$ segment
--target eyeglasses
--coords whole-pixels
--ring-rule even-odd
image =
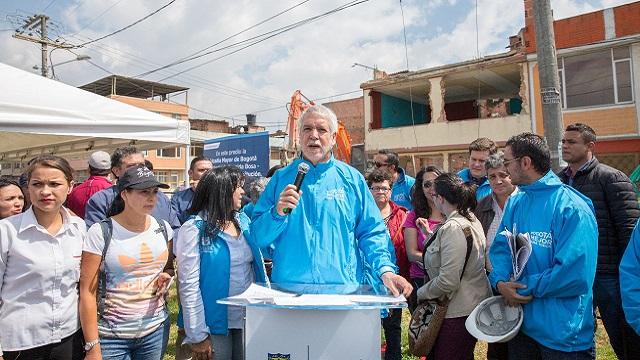
[[[384,163],[374,162],[375,167],[378,168],[387,166],[390,164]]]
[[[425,189],[430,189],[433,185],[434,184],[433,181],[429,180],[423,182],[422,187]]]
[[[510,163],[514,161],[519,160],[522,158],[520,157],[516,157],[512,159],[504,159],[503,164],[505,165],[503,166],[507,166]]]
[[[387,187],[383,187],[375,186],[374,187],[370,187],[370,190],[373,192],[386,192],[391,190],[391,189]]]

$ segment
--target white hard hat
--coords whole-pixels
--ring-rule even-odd
[[[465,322],[466,328],[470,334],[478,339],[490,343],[510,341],[519,331],[523,320],[523,311],[520,305],[513,307],[507,306],[502,296],[494,296],[488,298],[483,301],[474,309]]]

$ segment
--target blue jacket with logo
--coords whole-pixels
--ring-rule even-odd
[[[477,201],[481,199],[492,193],[488,179],[486,176],[484,181],[476,190],[476,195]],[[462,179],[465,184],[471,182],[471,174],[469,168],[464,168],[457,173]]]
[[[533,184],[519,186],[520,191],[512,196],[507,204],[499,231],[506,229],[522,234],[528,233],[532,244],[532,253],[518,282],[527,285],[525,289],[519,289],[518,293],[525,296],[532,295],[533,299],[523,306],[524,316],[521,331],[542,345],[557,350],[567,352],[586,350],[593,346],[594,327],[592,301],[592,290],[595,274],[597,258],[598,229],[591,201],[574,189],[562,183],[553,172],[549,172]],[[494,289],[499,281],[509,281],[512,271],[511,256],[505,235],[498,233],[490,249],[489,255],[493,268],[489,278]]]
[[[251,229],[260,248],[274,244],[272,278],[273,283],[313,284],[362,284],[365,280],[365,260],[378,279],[383,272],[396,271],[393,249],[385,224],[363,177],[356,169],[331,157],[330,161],[314,166],[306,160],[299,159],[274,174],[254,208]],[[301,186],[302,193],[298,205],[289,215],[281,216],[275,211],[280,194],[286,186],[294,182],[298,166],[303,160],[311,167]]]
[[[217,300],[228,297],[229,291],[230,267],[230,252],[226,241],[222,238],[222,234],[218,233],[215,237],[201,235],[198,245],[200,257],[199,282],[201,297],[204,308],[205,321],[211,334],[226,335],[228,331],[227,320],[227,305],[218,304]],[[262,256],[260,251],[253,241],[249,226],[250,220],[244,213],[238,212],[238,219],[242,233],[252,251],[253,259],[253,267],[256,283],[267,283],[267,278]],[[206,222],[200,216],[196,216],[187,221],[194,221],[199,230],[203,233]],[[178,312],[177,324],[180,329],[184,327],[182,307]]]
[[[634,229],[632,235],[620,264],[620,283],[622,302],[626,319],[630,326],[640,335],[640,231],[639,220]]]
[[[392,188],[391,201],[401,206],[406,208],[410,211],[412,210],[411,199],[411,190],[414,185],[416,180],[412,177],[406,174],[402,168],[398,168],[398,177]]]

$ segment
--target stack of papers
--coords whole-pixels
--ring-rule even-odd
[[[512,275],[512,281],[516,281],[520,278],[529,259],[532,249],[530,238],[528,233],[521,234],[517,233],[516,225],[514,224],[512,232],[506,229],[500,233],[505,236],[510,249],[511,255],[513,272]]]
[[[255,284],[251,284],[249,288],[241,294],[224,299],[227,302],[241,302],[253,304],[260,303],[267,301],[282,306],[315,306],[319,307],[326,306],[349,306],[361,304],[370,304],[374,303],[381,304],[396,304],[407,301],[403,295],[398,296],[400,297],[371,295],[361,295],[319,294],[299,294],[291,293],[275,290]]]

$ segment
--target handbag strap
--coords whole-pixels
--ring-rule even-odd
[[[473,240],[473,235],[470,227],[463,227],[463,233],[465,237],[466,243],[466,252],[464,264],[460,276],[460,280],[462,280],[463,275],[470,256]],[[440,225],[428,240],[425,244],[424,249],[425,250],[435,241],[438,232],[442,226]],[[423,270],[426,276],[427,272],[424,266],[424,257],[427,251],[423,251]]]

